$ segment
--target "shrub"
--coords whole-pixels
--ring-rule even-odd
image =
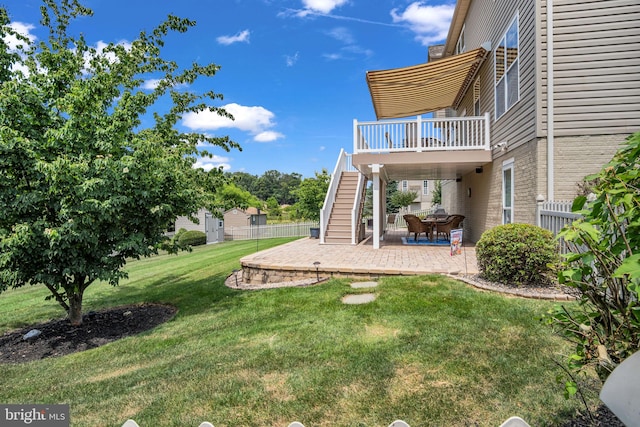
[[[179,245],[183,247],[186,246],[195,246],[202,245],[206,244],[206,234],[203,232],[195,230],[191,230],[180,233],[178,240]]]
[[[550,265],[559,262],[559,255],[557,245],[551,232],[536,226],[528,224],[504,224],[485,231],[476,245],[476,252],[479,268],[483,277],[491,281],[519,286],[534,284],[548,284],[550,281],[548,276],[552,269]]]
[[[575,221],[560,233],[573,251],[567,256],[559,273],[559,281],[578,290],[579,300],[577,307],[554,306],[547,319],[574,347],[574,352],[567,357],[569,369],[579,373],[592,366],[603,382],[616,366],[640,348],[640,132],[628,137],[626,143],[597,175],[586,177],[594,184],[592,200],[587,204],[587,197],[581,196],[575,199],[572,210],[581,214],[583,218]],[[567,390],[575,390],[575,382],[567,382]]]

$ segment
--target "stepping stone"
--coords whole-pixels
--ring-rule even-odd
[[[356,289],[361,288],[370,288],[377,287],[379,283],[372,281],[369,281],[365,282],[359,282],[351,283],[350,287]]]
[[[376,295],[371,293],[365,293],[367,294],[347,295],[341,299],[344,304],[363,304],[371,302],[376,299]]]

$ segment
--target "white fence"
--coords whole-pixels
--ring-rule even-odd
[[[572,201],[547,201],[538,203],[537,216],[537,225],[550,231],[556,236],[560,231],[564,227],[580,217],[580,215],[572,212],[571,213]],[[566,243],[563,239],[559,239],[560,253],[566,253],[569,251]]]
[[[279,224],[267,225],[260,225],[237,227],[225,227],[224,232],[224,241],[237,240],[254,240],[284,237],[301,237],[310,235],[310,228],[319,228],[319,222],[302,222],[300,223]]]

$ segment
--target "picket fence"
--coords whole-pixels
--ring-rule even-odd
[[[237,240],[254,240],[274,238],[285,237],[301,237],[310,235],[310,228],[319,228],[319,222],[302,222],[298,223],[276,224],[233,227],[225,227],[224,232],[224,241]]]
[[[572,212],[571,213],[572,201],[546,201],[538,203],[537,214],[537,225],[550,231],[556,236],[564,227],[580,217],[580,215]],[[570,251],[567,244],[563,239],[559,239],[559,244],[560,252],[564,254]]]

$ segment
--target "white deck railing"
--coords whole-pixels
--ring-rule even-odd
[[[485,116],[450,118],[423,118],[419,116],[415,119],[409,120],[389,120],[370,122],[359,122],[354,119],[354,154],[365,153],[411,152],[432,151],[467,150],[490,149],[490,116],[488,112]]]

